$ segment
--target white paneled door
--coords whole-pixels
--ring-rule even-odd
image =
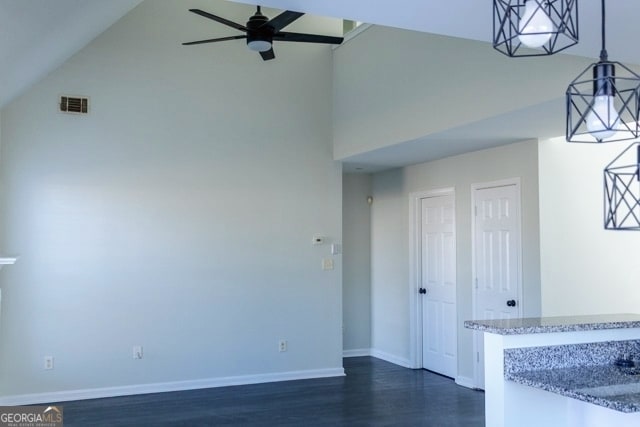
[[[520,203],[519,184],[515,184],[474,189],[474,249],[475,261],[474,298],[475,302],[474,317],[478,319],[505,319],[521,317],[521,259],[520,224]],[[476,386],[484,389],[484,344],[482,333],[476,332],[475,346],[476,350]]]
[[[422,300],[422,313],[423,347],[422,352],[424,368],[450,377],[455,378],[457,373],[457,326],[456,303],[456,266],[454,194],[449,194],[421,199],[420,244],[420,292]]]

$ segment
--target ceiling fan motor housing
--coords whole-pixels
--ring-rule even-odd
[[[264,25],[269,21],[267,17],[258,12],[252,16],[246,24],[247,30],[247,46],[252,50],[262,52],[270,50],[272,46],[273,34],[274,32],[272,27],[268,25]]]

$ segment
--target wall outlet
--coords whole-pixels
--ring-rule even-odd
[[[278,345],[279,351],[280,352],[286,352],[287,350],[287,341],[285,340],[280,340]]]
[[[334,268],[334,262],[332,258],[326,258],[322,260],[322,270],[333,270]]]
[[[133,359],[134,359],[138,360],[143,358],[143,347],[141,346],[133,346]]]
[[[54,360],[53,356],[45,356],[44,359],[44,369],[46,370],[50,370],[54,369]]]

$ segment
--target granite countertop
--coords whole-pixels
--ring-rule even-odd
[[[505,373],[505,379],[521,384],[541,389],[625,413],[640,412],[640,368],[621,368],[610,365],[601,365],[603,366],[578,367]]]
[[[479,320],[465,321],[463,326],[470,329],[502,335],[535,334],[541,333],[564,332],[632,328],[640,328],[640,315],[636,314],[610,314],[608,315],[574,316],[560,317],[544,317],[486,320]]]

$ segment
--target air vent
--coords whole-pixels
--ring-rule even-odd
[[[61,112],[76,114],[88,114],[88,97],[66,96],[61,96],[59,106]]]

